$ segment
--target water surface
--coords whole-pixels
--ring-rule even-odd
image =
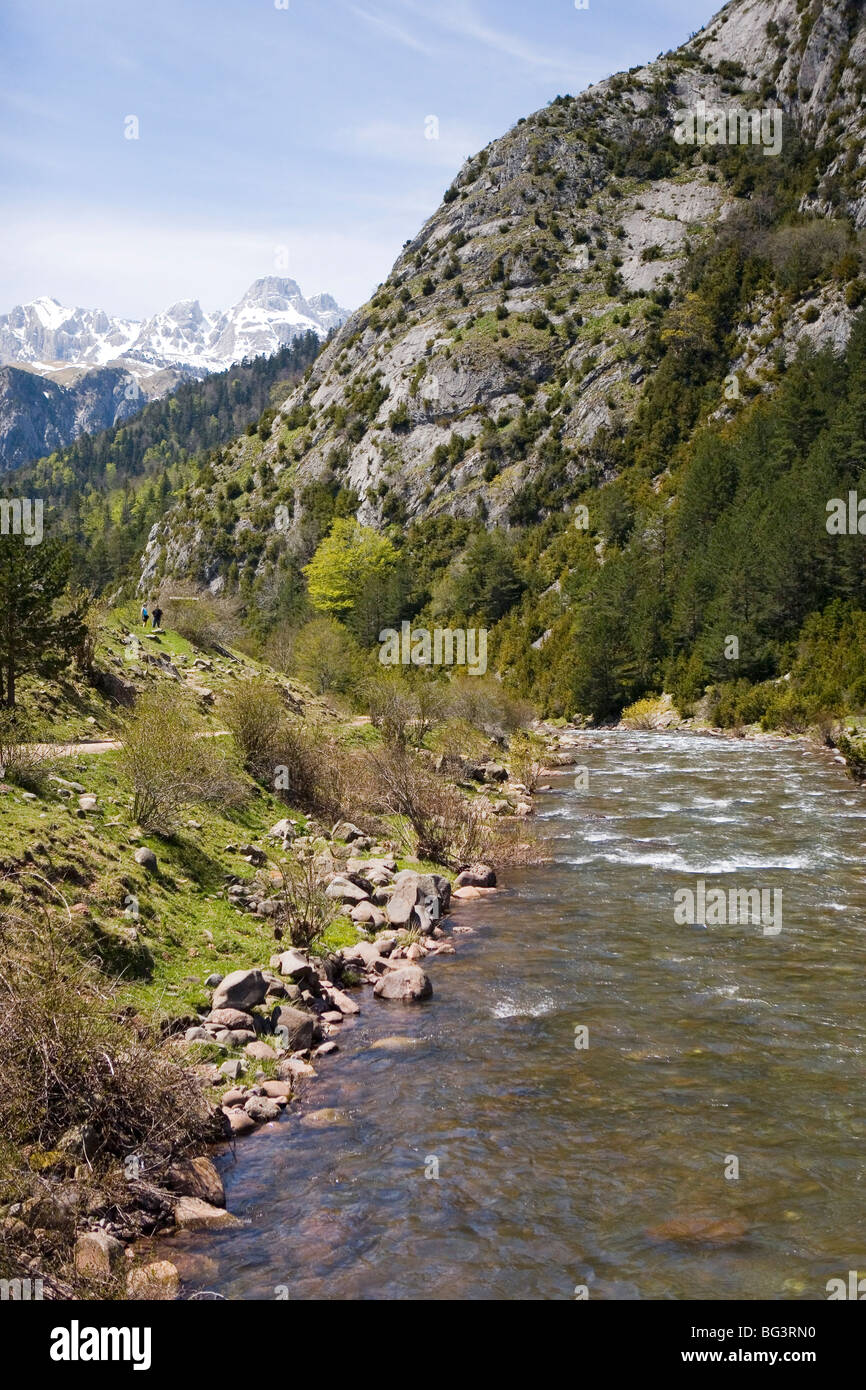
[[[339,1055],[318,1062],[319,1078],[282,1121],[245,1140],[220,1161],[230,1209],[250,1223],[241,1231],[173,1239],[162,1250],[183,1257],[191,1283],[236,1299],[347,1299],[564,1299],[585,1285],[592,1299],[825,1298],[826,1280],[866,1266],[864,1153],[866,1149],[866,878],[862,869],[866,798],[836,764],[795,744],[600,731],[579,758],[590,771],[587,791],[566,771],[538,799],[538,823],[552,863],[506,873],[503,893],[459,908],[453,920],[476,931],[456,939],[459,954],[430,962],[434,1000],[413,1008],[379,1003],[365,990],[362,1015],[341,1028]],[[702,928],[674,922],[674,892],[703,878],[708,886],[782,889],[783,930],[773,937],[754,924]],[[579,1027],[588,1029],[588,1048],[574,1048]]]

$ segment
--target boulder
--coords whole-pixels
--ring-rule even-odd
[[[212,1010],[220,1010],[226,1007],[246,1011],[263,1002],[267,991],[267,985],[261,970],[238,970],[226,976],[214,992],[212,999]]]
[[[346,877],[336,877],[325,889],[326,896],[334,901],[356,905],[369,899],[370,893],[365,889],[354,883]]]
[[[271,1017],[273,1027],[279,1038],[284,1049],[290,1052],[308,1050],[312,1045],[315,1020],[313,1015],[288,1005],[279,1005],[274,1008]]]
[[[378,944],[361,940],[350,946],[343,947],[340,954],[344,962],[351,965],[358,965],[367,970],[376,968],[376,963],[382,959]]]
[[[197,1197],[191,1196],[181,1196],[174,1209],[174,1219],[178,1230],[216,1229],[238,1227],[243,1223],[224,1209],[215,1206]]]
[[[364,832],[360,828],[349,822],[343,821],[336,824],[333,828],[331,833],[332,839],[341,839],[349,843],[359,839],[366,838]]]
[[[225,1077],[230,1080],[237,1080],[244,1074],[245,1068],[244,1063],[238,1059],[230,1059],[223,1063],[219,1068],[219,1072]]]
[[[247,1115],[257,1123],[264,1123],[277,1119],[281,1112],[281,1108],[275,1099],[265,1096],[252,1096],[245,1102],[244,1109]]]
[[[227,1008],[212,1009],[206,1020],[210,1024],[217,1025],[221,1028],[232,1029],[247,1029],[254,1030],[255,1026],[253,1016],[247,1012],[234,1008]]]
[[[374,995],[379,998],[391,1001],[416,1002],[429,998],[432,994],[432,985],[427,975],[419,966],[412,964],[404,965],[391,970],[377,982],[374,988]]]
[[[352,909],[350,914],[351,918],[355,923],[368,924],[372,930],[376,930],[385,925],[386,917],[382,910],[369,900],[364,900]]]
[[[310,960],[299,951],[294,949],[289,949],[272,958],[272,968],[279,970],[282,976],[290,979],[301,988],[311,989],[315,993],[318,989],[318,976]]]
[[[443,911],[444,887],[440,887],[440,876],[421,874],[411,870],[405,870],[398,874],[394,882],[394,889],[386,908],[388,921],[391,925],[401,927],[418,926],[425,934],[438,924]],[[441,885],[447,885],[449,898],[451,889],[446,880],[441,879]]]
[[[167,1185],[172,1190],[183,1196],[196,1197],[216,1207],[225,1207],[225,1193],[222,1181],[212,1161],[203,1155],[179,1161],[170,1169],[167,1178]]]
[[[284,842],[292,838],[296,835],[296,827],[294,822],[288,818],[284,818],[271,827],[268,833],[268,838],[280,839]]]
[[[292,1097],[293,1090],[290,1078],[289,1080],[267,1080],[262,1082],[261,1089],[265,1097],[273,1099],[281,1099],[288,1100]]]
[[[159,1260],[129,1271],[127,1278],[127,1296],[133,1300],[160,1301],[172,1301],[178,1298],[180,1287],[180,1277],[176,1266],[168,1260]]]
[[[354,1015],[360,1013],[360,1006],[349,995],[338,989],[331,987],[329,990],[329,1000],[342,1015]]]
[[[232,1135],[240,1136],[251,1131],[255,1128],[255,1121],[241,1108],[233,1107],[222,1111],[226,1115]]]
[[[313,1067],[300,1058],[290,1057],[280,1062],[277,1069],[277,1075],[280,1080],[289,1081],[299,1078],[308,1078],[315,1077],[316,1073]]]
[[[74,1264],[76,1272],[84,1278],[102,1282],[110,1280],[115,1273],[124,1253],[124,1247],[122,1243],[103,1230],[84,1232],[76,1240],[74,1251]]]
[[[84,794],[79,796],[78,801],[79,808],[83,811],[88,812],[97,810],[99,804],[97,795],[91,794]]]
[[[278,1054],[275,1050],[266,1043],[261,1041],[254,1041],[246,1044],[244,1048],[245,1054],[253,1059],[262,1061],[267,1060],[275,1060]]]
[[[143,867],[150,873],[156,873],[158,869],[158,862],[154,851],[146,847],[141,847],[135,851],[133,856],[136,863]]]

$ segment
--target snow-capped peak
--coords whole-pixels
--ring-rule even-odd
[[[39,365],[43,371],[70,365],[94,366],[122,360],[132,371],[177,367],[199,374],[219,371],[244,358],[271,354],[308,330],[324,337],[349,316],[329,295],[321,294],[307,302],[295,280],[272,276],[256,280],[232,309],[207,314],[196,299],[181,300],[143,322],[113,317],[102,311],[67,307],[45,295],[0,316],[0,364],[21,362]]]

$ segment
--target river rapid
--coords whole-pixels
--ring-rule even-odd
[[[185,1276],[187,1293],[203,1288],[231,1299],[574,1299],[825,1299],[827,1281],[866,1267],[864,1152],[866,1148],[866,875],[863,867],[866,797],[834,761],[794,742],[600,731],[579,755],[589,776],[562,769],[536,799],[538,828],[550,863],[502,873],[503,892],[455,910],[457,954],[430,960],[434,999],[411,1007],[379,1002],[365,989],[361,1014],[340,1029],[338,1054],[315,1063],[319,1075],[281,1120],[245,1139],[219,1159],[229,1209],[245,1221],[243,1229],[174,1237],[160,1247]],[[675,893],[703,881],[707,888],[781,890],[781,930],[773,934],[754,921],[705,926],[676,922]]]

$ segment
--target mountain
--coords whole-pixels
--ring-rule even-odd
[[[168,397],[153,400],[109,428],[97,431],[93,414],[84,420],[85,428],[72,443],[20,469],[7,480],[6,493],[43,499],[51,535],[72,543],[74,581],[94,590],[120,583],[129,564],[139,555],[150,531],[171,503],[173,492],[195,477],[198,469],[241,432],[252,428],[260,432],[274,405],[308,371],[322,347],[320,338],[310,331],[270,355],[256,357],[199,380],[184,382]],[[18,425],[22,432],[32,423],[36,434],[46,424],[39,412],[43,392],[60,394],[60,388],[32,374],[8,367],[0,369],[0,419],[5,418],[9,407],[2,394],[6,377],[18,376],[17,394],[25,400],[25,412]],[[118,368],[101,368],[86,374],[81,386],[90,379],[101,385],[116,377],[116,393],[131,379]],[[61,402],[52,397],[46,408],[59,412],[74,392],[68,391]],[[20,444],[24,451],[33,447],[33,437],[25,435]],[[67,431],[83,422],[63,418]]]
[[[142,564],[145,586],[169,574],[253,594],[281,567],[302,565],[337,515],[389,532],[411,574],[402,613],[476,617],[491,623],[498,669],[561,713],[584,707],[599,715],[692,672],[685,684],[782,676],[804,621],[837,593],[850,601],[860,594],[853,564],[844,583],[826,551],[822,491],[858,476],[850,449],[825,454],[831,407],[858,421],[859,346],[850,347],[856,315],[866,299],[866,161],[864,157],[866,25],[863,6],[846,1],[734,0],[682,47],[573,96],[559,96],[469,160],[371,301],[349,318],[254,447],[240,440],[154,532]],[[718,634],[741,632],[749,654],[737,668],[723,660]],[[754,519],[757,501],[780,511],[778,527]],[[495,602],[482,582],[485,568],[505,579]],[[759,447],[749,432],[760,428],[779,436]],[[800,413],[794,388],[813,411]]]
[[[0,471],[11,469],[63,445],[82,434],[98,432],[138,411],[142,403],[142,395],[134,378],[120,367],[97,368],[82,373],[73,385],[66,386],[32,371],[6,366],[0,368]]]
[[[0,364],[26,363],[45,373],[71,366],[98,366],[119,362],[141,377],[163,368],[187,368],[193,372],[220,371],[245,358],[269,354],[310,330],[324,338],[349,316],[329,295],[319,295],[307,302],[294,280],[267,276],[255,282],[232,309],[206,314],[197,300],[182,300],[142,323],[80,308],[70,309],[49,298],[41,298],[0,315]]]
[[[322,339],[345,321],[347,314],[330,295],[317,295],[307,302],[294,280],[268,277],[256,281],[229,311],[205,314],[197,300],[181,301],[143,323],[109,316],[101,311],[65,308],[53,299],[41,298],[0,316],[0,398],[0,471],[11,469],[69,443],[83,433],[105,430],[134,414],[146,402],[171,392],[183,381],[226,370],[231,364],[270,354],[311,332]]]

